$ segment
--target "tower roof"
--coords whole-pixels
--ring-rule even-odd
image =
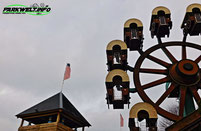
[[[37,124],[38,120],[33,120],[37,117],[35,116],[44,116],[44,114],[51,114],[56,112],[60,112],[64,114],[65,114],[65,119],[71,120],[69,122],[69,124],[73,124],[68,126],[73,127],[80,127],[91,126],[88,122],[81,114],[71,103],[64,95],[62,92],[60,92],[55,95],[49,98],[22,112],[16,115],[19,118],[21,118],[25,120],[33,122],[35,124]],[[35,117],[34,119],[33,119],[33,115]],[[74,123],[74,124],[71,123],[75,122]],[[32,119],[30,119],[31,117]],[[44,117],[43,119],[45,119]]]

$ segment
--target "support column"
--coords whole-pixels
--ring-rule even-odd
[[[20,126],[21,127],[22,127],[24,123],[24,119],[22,119]]]
[[[140,128],[138,127],[130,127],[130,131],[140,131]]]
[[[60,119],[60,111],[57,116],[56,124],[57,123],[59,123]]]
[[[186,93],[185,102],[184,115],[184,117],[188,115],[194,111],[195,111],[195,105],[193,99],[192,93],[187,89]]]

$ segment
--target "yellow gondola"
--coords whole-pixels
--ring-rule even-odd
[[[124,104],[129,104],[129,98],[130,100],[129,93],[129,78],[126,72],[120,69],[115,69],[108,73],[108,74],[106,78],[106,82],[107,96],[106,95],[107,104],[113,104],[113,108],[116,109],[122,109],[124,108]],[[116,96],[115,95],[116,92],[115,91],[121,92],[120,97]]]
[[[114,69],[119,69],[126,70],[127,60],[127,47],[126,43],[122,42],[124,41],[118,40],[114,40],[112,41],[108,44],[106,49],[107,59],[108,71],[110,71]]]
[[[130,50],[131,51],[140,50],[142,49],[143,37],[143,25],[141,21],[137,19],[130,19],[126,21],[124,25],[124,43],[125,41],[127,45]]]
[[[185,16],[181,26],[182,30],[183,28],[184,33],[189,34],[191,35],[189,36],[195,36],[201,34],[201,4],[192,4],[187,7]]]
[[[145,102],[141,102],[136,104],[131,108],[129,115],[129,125],[130,131],[137,130],[139,130],[139,128],[136,123],[138,121],[143,121],[141,120],[146,119],[147,127],[152,130],[155,131],[157,130],[157,124],[156,126],[157,120],[158,118],[156,109],[150,104]]]
[[[170,31],[170,30],[172,27],[171,14],[169,9],[165,7],[161,6],[157,7],[152,11],[152,16],[150,25],[151,37],[153,38],[155,36],[159,38],[164,37],[167,35],[167,37],[169,37]]]

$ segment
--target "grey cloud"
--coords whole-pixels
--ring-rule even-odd
[[[177,0],[160,1],[152,0],[142,0],[137,2],[134,0],[104,0],[100,1],[88,0],[82,1],[78,0],[74,1],[70,0],[64,1],[46,1],[52,7],[52,11],[49,15],[45,16],[13,15],[6,15],[0,14],[1,21],[0,28],[1,43],[0,44],[0,103],[8,102],[0,109],[1,114],[0,124],[5,118],[4,126],[0,126],[0,130],[9,131],[17,130],[20,120],[15,118],[16,114],[45,99],[50,96],[56,94],[60,89],[66,62],[70,62],[72,71],[70,79],[65,81],[64,88],[64,93],[93,126],[86,130],[93,131],[106,131],[119,130],[119,114],[122,113],[126,121],[123,130],[128,130],[127,125],[127,121],[129,109],[119,110],[107,109],[105,97],[105,78],[107,74],[106,57],[106,47],[109,42],[115,39],[123,39],[123,25],[126,20],[134,17],[140,19],[144,25],[144,51],[157,43],[155,39],[152,40],[150,36],[149,27],[152,9],[160,5],[166,6],[172,10],[173,28],[169,39],[162,39],[165,41],[182,39],[182,32],[179,26],[183,20],[185,9],[189,4],[199,2],[196,0],[189,1]],[[18,3],[30,5],[34,3],[24,0],[11,1],[4,0],[0,8],[2,10],[3,6]],[[140,54],[129,51],[129,64],[133,66]],[[140,101],[140,97],[136,94],[132,95],[131,106]],[[134,87],[132,73],[128,72],[131,83],[130,87]],[[190,40],[200,43],[200,37],[188,38]],[[47,3],[41,0],[36,2],[40,2]],[[7,125],[14,125],[8,128]],[[111,122],[111,124],[106,123]]]

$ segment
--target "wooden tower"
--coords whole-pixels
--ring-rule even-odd
[[[88,122],[79,112],[64,95],[62,92],[59,93],[49,98],[30,108],[22,112],[17,115],[16,114],[17,118],[21,118],[22,120],[21,124],[18,130],[19,131],[76,131],[78,127],[83,129],[81,130],[84,131],[85,126],[91,126]],[[24,125],[24,121],[26,121],[30,124]]]

